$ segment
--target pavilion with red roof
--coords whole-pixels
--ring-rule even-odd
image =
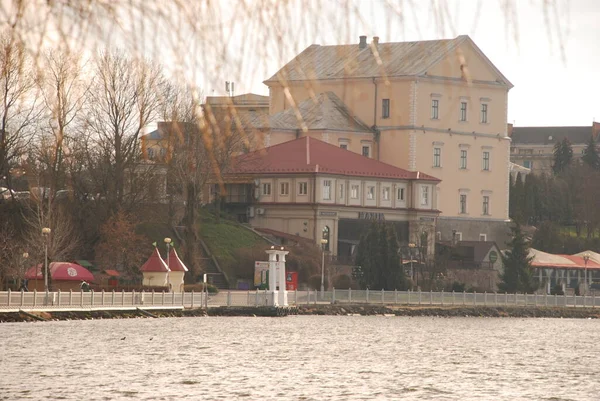
[[[53,291],[61,290],[62,291],[67,291],[71,290],[80,291],[82,281],[90,283],[95,280],[92,273],[84,267],[76,263],[62,262],[51,262],[48,267],[50,282],[50,289]],[[28,269],[25,273],[25,277],[28,281],[28,288],[31,292],[33,290],[44,291],[44,278],[43,271],[44,267],[41,263]]]
[[[361,235],[373,220],[391,222],[396,228],[397,234],[401,242],[413,242],[424,233],[428,233],[428,252],[434,253],[435,221],[440,212],[437,208],[437,185],[441,180],[418,171],[410,171],[390,165],[311,137],[306,136],[235,157],[228,171],[224,173],[225,192],[221,197],[230,212],[238,215],[240,220],[249,222],[252,226],[306,238],[320,244],[334,255],[350,257]]]
[[[170,270],[169,268],[162,258],[157,248],[155,247],[154,251],[140,269],[142,273],[143,277],[142,285],[148,287],[167,287],[169,282],[168,277]]]
[[[177,292],[182,292],[184,287],[184,276],[188,269],[179,257],[174,247],[171,247],[168,255],[166,261],[166,263],[169,269],[168,278],[170,289]]]
[[[600,280],[600,255],[592,251],[586,251],[573,255],[551,254],[534,249],[530,249],[531,264],[539,281],[544,286],[547,293],[556,285],[561,285],[564,292],[570,288],[579,288],[579,292],[583,294],[595,280]]]

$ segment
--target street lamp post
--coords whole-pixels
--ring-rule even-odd
[[[22,255],[22,260],[23,260],[21,268],[21,273],[19,279],[19,290],[23,289],[24,287],[25,266],[27,260],[29,256],[28,252],[24,252]]]
[[[45,228],[42,228],[42,235],[44,238],[44,251],[45,249],[44,256],[45,254],[44,261],[44,286],[45,292],[48,292],[48,239],[51,232],[51,229],[47,227],[43,227]]]
[[[321,293],[321,298],[323,298],[324,294],[324,275],[325,255],[325,248],[329,240],[325,239],[321,239],[322,256],[321,275],[321,285],[320,289]]]
[[[583,256],[584,262],[584,295],[588,294],[587,293],[588,288],[587,269],[587,264],[590,258],[590,255],[587,253],[586,252]]]
[[[171,238],[167,237],[163,239],[166,245],[167,251],[167,267],[170,272],[170,255],[169,248],[171,244]],[[169,288],[170,291],[171,287],[170,280],[168,277],[168,281],[167,284]]]
[[[410,256],[410,271],[411,281],[414,280],[413,261],[413,250],[416,246],[416,244],[412,243],[410,243],[408,244]]]

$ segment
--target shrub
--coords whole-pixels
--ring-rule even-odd
[[[333,279],[333,287],[336,288],[341,289],[345,289],[352,288],[352,279],[349,275],[343,274],[337,274]]]
[[[561,285],[560,284],[556,284],[551,290],[551,295],[564,295],[564,293]]]

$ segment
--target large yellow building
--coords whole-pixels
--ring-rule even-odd
[[[436,239],[441,240],[496,240],[502,248],[507,235],[510,140],[507,134],[507,97],[512,85],[490,61],[468,36],[459,36],[455,39],[381,44],[376,36],[370,44],[363,35],[357,44],[328,46],[311,45],[265,82],[270,92],[270,131],[265,135],[264,145],[270,146],[304,136],[310,136],[409,171],[420,171],[440,179],[436,192],[437,206],[442,213],[437,220]]]

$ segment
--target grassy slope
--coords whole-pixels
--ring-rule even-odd
[[[267,245],[267,242],[259,236],[234,221],[222,217],[220,224],[217,224],[214,216],[210,214],[203,212],[201,217],[200,226],[200,235],[203,239],[229,278],[234,280],[237,278],[235,253],[237,249],[251,247],[262,243]]]

